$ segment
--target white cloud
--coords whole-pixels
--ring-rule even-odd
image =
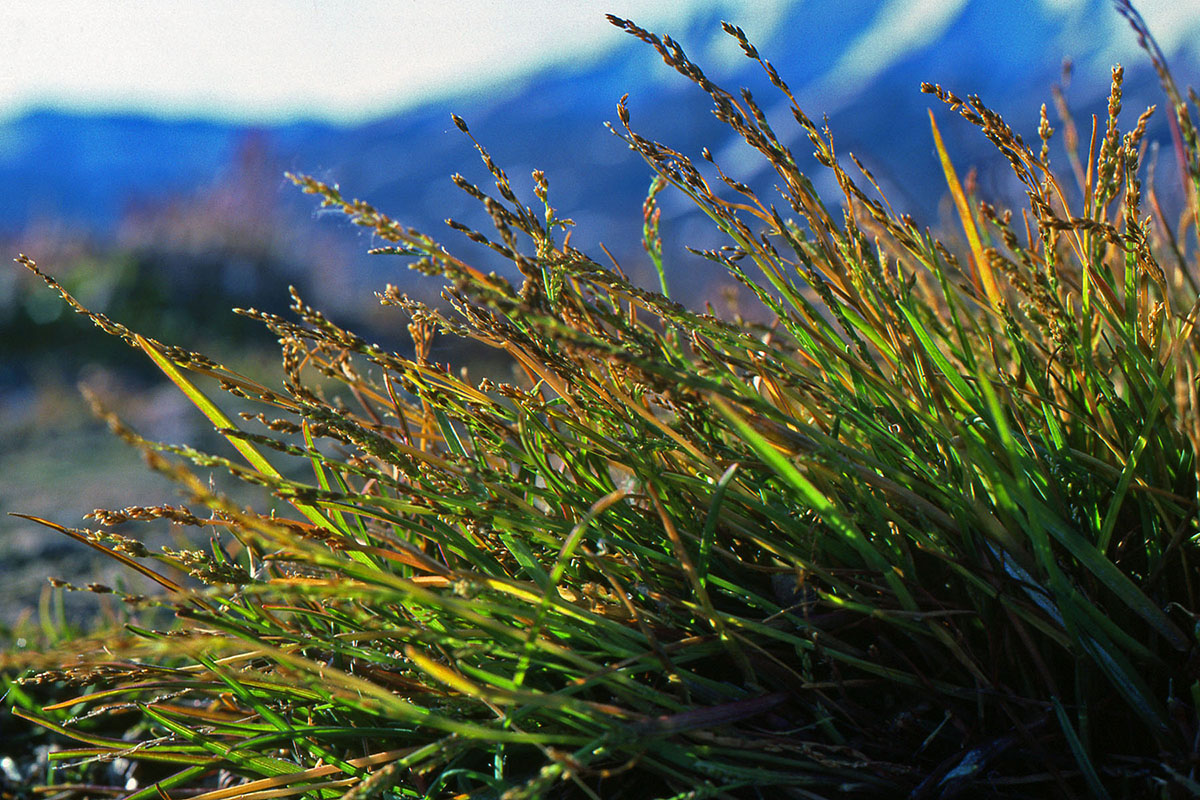
[[[1086,6],[1089,0],[1041,0],[1042,5],[1047,9],[1053,13],[1064,14],[1077,10]]]
[[[1188,47],[1196,54],[1200,35],[1200,4],[1193,2],[1182,2],[1178,0],[1135,0],[1134,5],[1145,21],[1151,33],[1168,57],[1182,48]],[[1127,22],[1114,11],[1110,14],[1115,36],[1111,37],[1114,44],[1114,54],[1138,52],[1136,37],[1128,27]]]
[[[945,31],[966,4],[966,0],[890,0],[878,13],[868,29],[857,38],[827,74],[836,78],[844,93],[866,83],[912,51],[933,41]]]
[[[396,111],[426,99],[463,90],[496,91],[531,70],[550,65],[586,62],[625,40],[604,18],[605,11],[632,18],[655,31],[680,32],[693,14],[715,12],[745,28],[753,41],[765,42],[797,0],[299,0],[0,0],[0,29],[5,32],[5,50],[0,67],[0,119],[37,106],[94,110],[109,110],[267,122],[303,117],[353,122]],[[954,22],[968,0],[886,0],[861,35],[806,93],[833,101],[849,95],[912,50],[937,38]],[[1063,20],[1062,53],[1133,64],[1139,57],[1133,36],[1107,0],[1040,0],[1041,10]],[[1200,47],[1200,3],[1175,0],[1135,0],[1169,57],[1180,47]],[[741,54],[718,30],[691,53],[713,69],[741,61]]]
[[[1093,66],[1121,62],[1129,66],[1145,58],[1127,21],[1117,13],[1110,0],[1041,0],[1043,7],[1064,20],[1064,27],[1058,43],[1065,55],[1084,55],[1093,61]],[[1143,18],[1152,34],[1169,59],[1183,49],[1190,49],[1193,56],[1200,55],[1200,3],[1177,0],[1134,0],[1133,5]]]
[[[650,0],[520,0],[211,0],[183,2],[160,0],[8,0],[0,5],[0,30],[7,32],[3,66],[0,70],[0,116],[33,106],[143,110],[169,116],[202,116],[265,121],[314,116],[341,121],[362,120],[434,96],[478,85],[496,85],[539,66],[590,58],[621,41],[621,34],[604,19],[604,11],[629,17],[650,28],[679,27],[696,9],[732,6],[753,7],[754,0],[691,0],[667,3]]]

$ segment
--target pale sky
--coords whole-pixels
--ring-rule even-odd
[[[6,43],[0,59],[0,121],[36,106],[86,111],[134,111],[168,117],[201,117],[235,121],[270,123],[300,118],[352,123],[389,114],[420,101],[468,89],[487,91],[540,66],[586,61],[621,43],[625,36],[606,22],[604,12],[612,12],[658,31],[679,31],[691,14],[712,10],[744,27],[752,40],[763,41],[786,16],[787,0],[175,0],[0,0],[0,27]],[[842,82],[865,82],[913,47],[928,43],[950,25],[968,0],[880,0],[878,13],[830,71]],[[1088,0],[1037,0],[1060,16],[1075,42],[1061,42],[1065,52],[1080,44],[1078,37],[1107,41],[1104,62],[1137,59],[1135,39],[1107,2],[1101,19],[1082,14]],[[1180,43],[1200,41],[1200,0],[1140,0],[1136,3],[1168,54]],[[1027,0],[1013,0],[1013,13],[1028,13]],[[777,62],[786,64],[786,54],[769,54]]]
[[[751,34],[773,23],[785,0],[401,0],[5,0],[0,3],[0,25],[6,44],[0,60],[0,118],[40,105],[79,110],[142,110],[165,116],[199,116],[266,122],[298,117],[356,122],[462,88],[500,82],[543,65],[588,59],[623,41],[626,36],[606,21],[607,11],[657,30],[680,27],[691,12],[714,8],[735,19]]]

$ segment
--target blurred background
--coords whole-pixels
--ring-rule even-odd
[[[658,285],[640,247],[641,205],[652,173],[603,126],[627,92],[634,129],[694,157],[707,145],[728,173],[771,194],[771,175],[711,116],[706,95],[604,19],[608,11],[675,38],[718,85],[750,87],[798,156],[810,152],[780,97],[719,26],[722,19],[741,26],[788,82],[811,119],[827,117],[840,154],[854,153],[871,169],[892,205],[954,238],[941,172],[933,152],[921,80],[939,83],[962,96],[975,92],[1031,142],[1043,102],[1062,138],[1051,87],[1059,86],[1086,142],[1093,114],[1103,115],[1112,64],[1126,65],[1125,125],[1162,96],[1135,36],[1108,0],[614,0],[602,3],[579,0],[266,0],[168,4],[141,0],[9,0],[0,7],[6,41],[0,98],[0,252],[28,254],[91,307],[155,338],[208,353],[228,365],[274,376],[275,345],[268,333],[228,312],[234,306],[285,311],[289,283],[336,320],[400,351],[409,346],[402,314],[378,306],[370,292],[389,282],[434,303],[441,286],[409,272],[397,257],[365,255],[378,242],[303,196],[282,177],[286,170],[309,173],[441,240],[453,252],[487,269],[504,267],[443,224],[448,216],[487,232],[487,214],[449,181],[456,171],[488,190],[489,179],[469,140],[449,120],[457,112],[532,203],[530,170],[545,170],[554,206],[578,223],[571,243],[606,264],[601,244],[643,285]],[[47,575],[116,583],[115,570],[78,543],[7,513],[16,510],[74,526],[92,508],[171,501],[174,493],[88,415],[75,386],[84,381],[147,437],[212,447],[201,416],[138,355],[69,313],[57,297],[16,266],[0,269],[0,623],[37,618]],[[683,248],[723,245],[681,196],[661,196],[669,281],[682,301],[731,309],[729,282]],[[1180,84],[1195,84],[1200,55],[1200,4],[1167,0],[1137,2]],[[1021,200],[1005,164],[976,129],[937,107],[942,132],[961,171],[973,166],[980,194],[1020,210]],[[1160,195],[1179,212],[1179,180],[1162,107],[1148,137]],[[840,198],[832,178],[813,163],[810,174],[830,205]],[[479,358],[443,340],[433,356],[449,361]]]

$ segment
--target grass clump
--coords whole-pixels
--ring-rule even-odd
[[[50,525],[119,559],[163,587],[162,595],[127,600],[172,612],[173,625],[130,622],[121,637],[51,651],[21,679],[21,689],[85,687],[44,708],[25,701],[16,713],[79,741],[55,759],[133,759],[147,770],[124,797],[499,797],[1176,797],[1200,791],[1194,754],[1198,731],[1196,551],[1199,425],[1194,250],[1164,222],[1153,190],[1139,180],[1148,111],[1127,134],[1119,128],[1122,72],[1115,69],[1108,116],[1072,187],[1048,163],[1052,129],[1045,116],[1032,148],[979,100],[923,87],[994,141],[1025,188],[1030,205],[1016,218],[965,193],[933,123],[933,135],[968,244],[959,254],[858,185],[772,66],[732,24],[724,28],[788,100],[794,119],[842,190],[843,212],[827,208],[753,97],[716,87],[673,41],[611,17],[712,98],[715,112],[773,167],[783,206],[763,202],[747,184],[636,133],[623,102],[615,130],[657,173],[645,210],[645,250],[662,272],[655,195],[667,185],[687,194],[729,240],[704,256],[723,265],[776,316],[768,327],[697,313],[636,285],[570,246],[543,174],[534,172],[536,206],[525,204],[481,145],[496,196],[455,177],[491,214],[495,235],[453,226],[517,265],[523,285],[475,269],[424,235],[308,176],[292,181],[373,232],[422,273],[447,277],[450,312],[422,306],[390,286],[377,297],[410,316],[414,355],[406,358],[343,329],[293,292],[293,319],[246,309],[281,341],[285,378],[277,390],[179,347],[165,346],[67,301],[153,360],[235,447],[235,458],[145,440],[103,409],[113,429],[187,492],[189,504],[96,513],[103,526],[134,520],[197,527],[207,546],[155,554],[123,534]],[[475,339],[511,359],[527,380],[477,383],[427,358],[435,334]],[[1200,155],[1194,121],[1135,11],[1121,3],[1159,68],[1178,130],[1190,213],[1197,213]],[[291,505],[295,513],[268,513],[233,504],[188,465],[226,470]],[[211,398],[206,381],[256,408],[234,417]]]

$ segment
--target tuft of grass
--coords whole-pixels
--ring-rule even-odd
[[[100,531],[43,523],[109,554],[161,586],[162,594],[125,600],[174,617],[160,628],[131,619],[119,637],[68,642],[40,656],[6,654],[8,669],[25,668],[13,713],[75,740],[55,761],[130,759],[139,765],[123,798],[517,798],[1182,796],[1197,791],[1198,682],[1196,547],[1200,425],[1194,229],[1171,230],[1139,176],[1149,110],[1121,132],[1121,68],[1115,68],[1108,114],[1071,186],[1050,165],[1051,127],[1044,110],[1034,149],[978,98],[922,87],[993,141],[1025,188],[1030,205],[1016,216],[964,191],[933,115],[930,129],[969,248],[959,254],[887,203],[862,164],[863,189],[775,69],[734,25],[723,27],[783,95],[820,164],[838,179],[841,210],[830,210],[749,91],[735,96],[712,83],[673,40],[610,16],[711,97],[714,111],[774,169],[780,199],[769,203],[702,153],[702,163],[636,133],[623,100],[613,129],[657,174],[645,206],[645,243],[662,291],[644,290],[572,247],[540,171],[528,206],[478,141],[496,192],[454,179],[491,214],[494,234],[450,225],[516,264],[522,286],[472,267],[423,234],[307,175],[290,179],[374,234],[423,274],[445,276],[450,311],[433,310],[388,286],[377,299],[411,317],[412,359],[351,333],[292,293],[294,319],[248,309],[282,344],[284,383],[274,389],[182,347],[163,345],[83,307],[27,257],[17,259],[101,328],[149,356],[234,447],[226,456],[146,440],[96,404],[114,431],[181,487],[189,504],[95,512]],[[725,247],[699,254],[725,266],[776,318],[762,327],[686,309],[669,298],[655,197],[668,186],[687,195],[729,239]],[[1200,150],[1193,118],[1135,9],[1119,1],[1158,69],[1170,99],[1190,213],[1198,207]],[[525,380],[476,383],[427,357],[437,335],[474,339],[514,362]],[[226,470],[294,508],[287,516],[240,506],[213,490],[194,468]],[[197,549],[154,552],[106,526],[133,520],[197,528]],[[28,698],[49,686],[63,699],[41,706]]]

